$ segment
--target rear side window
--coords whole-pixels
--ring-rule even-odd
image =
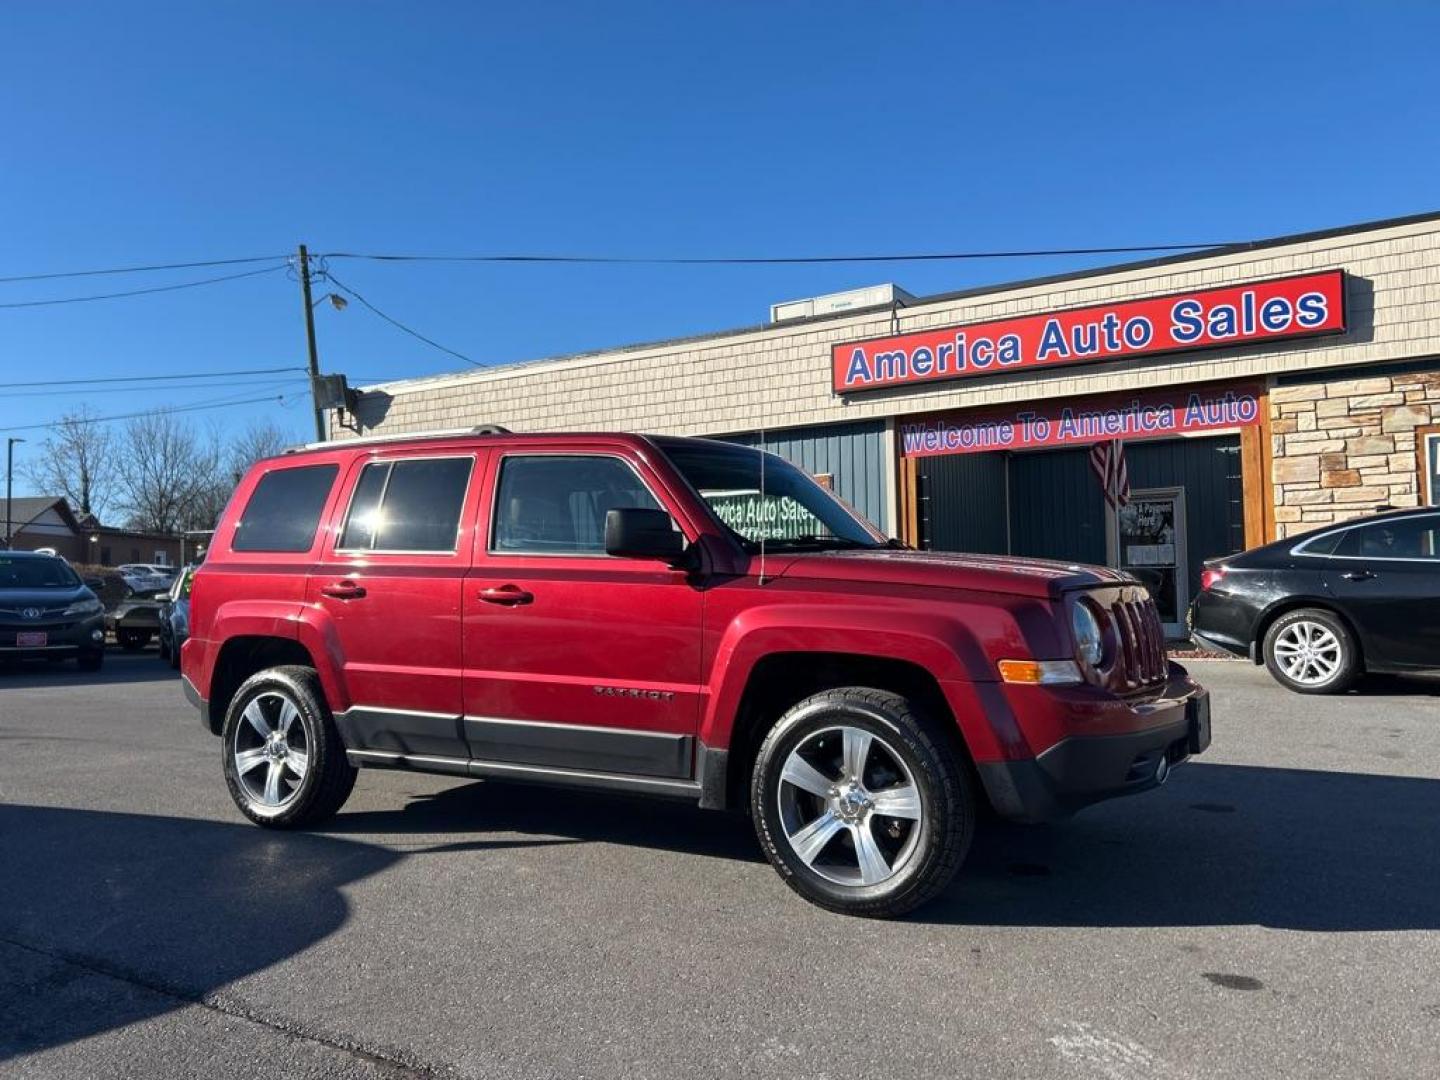
[[[449,553],[456,550],[461,515],[473,466],[473,457],[408,459],[367,464],[356,487],[338,549],[342,550]]]
[[[1334,553],[1340,557],[1361,558],[1420,560],[1440,560],[1440,516],[1394,519],[1349,529]]]
[[[305,552],[312,545],[325,504],[338,472],[335,463],[273,470],[261,478],[243,512],[232,541],[232,550],[250,552]]]

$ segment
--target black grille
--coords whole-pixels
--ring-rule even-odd
[[[1118,600],[1110,610],[1116,623],[1121,655],[1118,659],[1127,683],[1135,686],[1146,685],[1162,681],[1167,674],[1167,660],[1164,644],[1164,633],[1156,605],[1152,599],[1140,600]]]

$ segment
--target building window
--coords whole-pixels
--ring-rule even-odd
[[[1440,424],[1418,428],[1416,432],[1420,493],[1423,502],[1430,505],[1440,505]]]

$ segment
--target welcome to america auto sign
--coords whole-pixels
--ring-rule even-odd
[[[832,347],[832,385],[837,394],[1026,370],[1343,332],[1346,328],[1344,271],[1329,271],[1049,313],[990,321],[839,344]]]

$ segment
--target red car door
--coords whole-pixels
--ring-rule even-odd
[[[458,771],[468,756],[460,725],[462,708],[460,623],[463,587],[470,563],[475,515],[486,452],[468,448],[444,449],[422,455],[377,453],[358,458],[347,477],[341,505],[347,509],[322,546],[320,560],[309,580],[309,602],[325,610],[351,704],[335,718],[348,746],[376,757],[413,756],[456,759]]]
[[[464,589],[464,726],[472,757],[503,772],[570,770],[637,777],[689,778],[700,704],[701,589],[685,573],[657,560],[607,557],[603,549],[604,519],[609,509],[640,507],[670,511],[660,478],[621,446],[609,453],[561,444],[496,453],[473,564]]]

